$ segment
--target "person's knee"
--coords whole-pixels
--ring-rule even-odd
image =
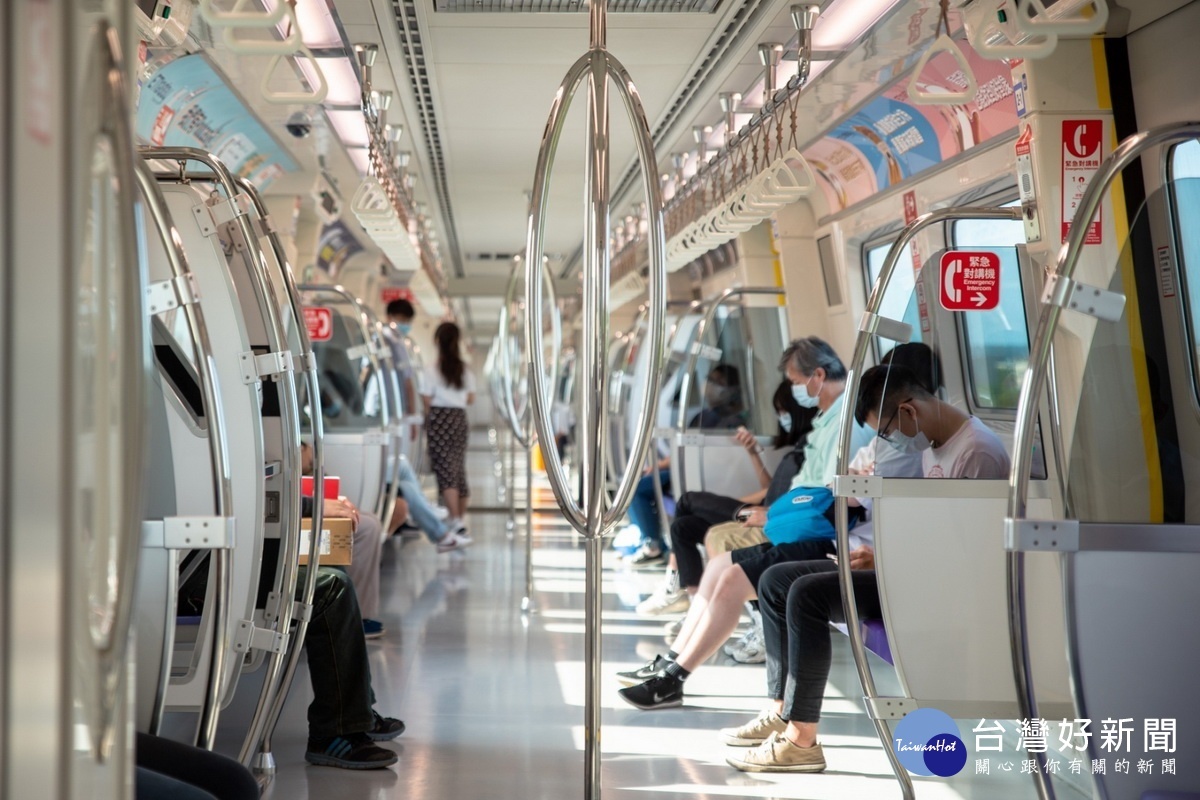
[[[754,588],[749,581],[741,567],[737,565],[730,565],[719,577],[714,597],[724,601],[740,603],[754,596]]]

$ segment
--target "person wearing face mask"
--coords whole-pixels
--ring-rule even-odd
[[[674,519],[670,525],[671,557],[663,584],[636,608],[638,615],[649,616],[687,610],[691,596],[697,591],[705,566],[701,550],[709,530],[723,524],[745,530],[739,523],[731,522],[742,507],[772,502],[789,489],[791,480],[803,464],[805,443],[816,412],[802,408],[795,403],[791,390],[791,382],[785,379],[776,390],[773,402],[779,425],[771,445],[775,450],[788,449],[773,474],[764,465],[758,440],[747,428],[739,428],[733,438],[745,448],[756,470],[761,490],[741,498],[727,497],[708,492],[686,492],[679,498]],[[741,646],[729,654],[736,660],[752,663],[757,658],[749,655],[739,658],[749,648]],[[743,638],[753,641],[752,632]],[[766,541],[761,536],[753,542]],[[677,633],[677,628],[667,633]]]
[[[660,655],[637,670],[617,675],[624,682],[641,681],[618,692],[623,700],[642,710],[676,707],[683,703],[683,685],[689,675],[717,651],[736,627],[743,603],[756,598],[757,580],[764,570],[776,563],[817,558],[833,552],[832,524],[816,497],[830,498],[827,486],[833,481],[836,465],[838,427],[847,370],[829,344],[815,336],[793,341],[785,351],[780,365],[793,386],[793,396],[801,406],[818,409],[804,449],[804,461],[790,487],[792,491],[803,489],[792,503],[787,493],[770,508],[781,509],[778,517],[761,506],[748,509],[743,524],[748,528],[762,528],[770,541],[724,553],[710,559],[679,634],[666,656]],[[865,445],[871,434],[859,424],[851,435],[852,452]],[[792,511],[817,513],[802,520]]]
[[[726,760],[732,767],[748,772],[821,772],[827,765],[816,737],[820,712],[831,663],[830,623],[843,621],[841,592],[836,560],[817,559],[773,566],[760,577],[759,587],[768,655],[768,689],[773,702],[758,717],[742,726],[721,731],[727,745],[752,749]],[[934,396],[925,382],[907,367],[894,362],[864,372],[854,418],[876,430],[883,444],[921,457],[925,478],[1007,479],[1010,467],[1009,457],[1001,442],[982,422]],[[882,618],[881,602],[874,572],[873,546],[865,543],[848,553],[858,612],[862,618]]]
[[[388,303],[386,311],[389,324],[387,332],[392,335],[386,337],[393,356],[393,362],[397,371],[404,396],[405,408],[416,411],[418,407],[413,388],[420,378],[414,369],[408,349],[411,344],[409,338],[412,332],[415,309],[410,301],[403,299],[396,299]]]
[[[410,301],[403,299],[396,299],[388,303],[386,311],[389,322],[394,325],[402,336],[410,336],[412,329],[412,323],[415,316],[415,309]]]

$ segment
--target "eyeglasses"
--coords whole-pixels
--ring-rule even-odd
[[[893,436],[895,432],[885,433],[897,419],[900,405],[911,402],[913,398],[911,398],[901,401],[897,404],[895,409],[885,425],[881,426],[877,435],[885,441],[889,443],[894,443],[891,437]]]

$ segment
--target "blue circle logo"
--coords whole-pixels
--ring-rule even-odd
[[[908,714],[894,727],[893,746],[900,762],[907,770],[915,775],[926,777],[948,777],[958,774],[967,762],[967,749],[959,734],[959,730],[954,720],[943,712],[932,708],[920,708]]]

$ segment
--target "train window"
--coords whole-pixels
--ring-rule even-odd
[[[912,266],[911,246],[906,246],[901,253],[879,311],[882,317],[907,322],[912,328],[912,341],[921,341],[921,328],[919,310],[915,301],[915,276]],[[868,299],[878,279],[892,245],[892,241],[869,243],[864,249],[864,262],[867,274],[867,293]]]
[[[1182,288],[1181,294],[1194,360],[1193,379],[1200,396],[1200,351],[1196,345],[1200,340],[1200,278],[1196,275],[1200,267],[1200,177],[1200,141],[1190,141],[1172,149],[1169,163],[1172,208],[1176,229],[1179,278]]]
[[[1023,222],[1008,220],[959,220],[951,225],[951,246],[957,249],[983,249],[997,253],[1001,263],[1001,288],[1000,303],[994,310],[961,314],[971,401],[974,410],[1016,410],[1022,379],[1028,360],[1029,347],[1026,316],[1016,247],[1025,243]],[[1019,205],[1014,200],[1007,207]]]

